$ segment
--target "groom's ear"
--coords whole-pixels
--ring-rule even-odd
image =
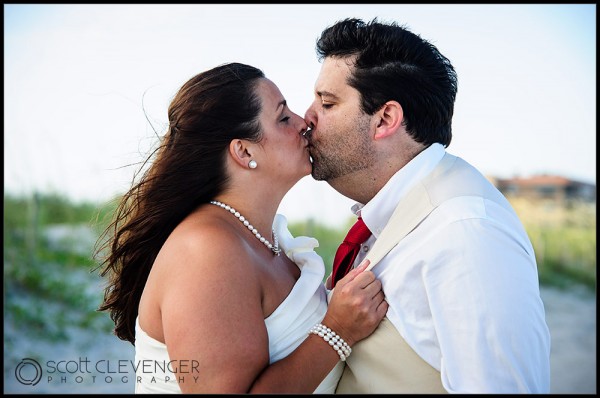
[[[253,150],[249,142],[245,140],[235,139],[230,142],[229,148],[229,152],[234,162],[244,168],[249,168],[248,164],[252,158],[252,154]]]
[[[402,125],[403,119],[403,110],[401,105],[396,101],[387,101],[375,115],[377,119],[377,124],[375,128],[375,133],[374,137],[376,140],[391,136],[397,132]]]

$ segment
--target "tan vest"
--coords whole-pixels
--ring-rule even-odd
[[[351,354],[346,361],[345,369],[336,389],[336,394],[347,393],[367,394],[372,393],[448,393],[442,386],[440,372],[423,360],[406,342],[386,316],[374,333],[354,346]],[[481,174],[461,159],[446,153],[436,168],[401,200],[387,224],[373,246],[367,257],[371,262],[368,269],[372,268],[396,245],[436,208],[442,202],[453,197],[469,195],[483,196],[498,201],[505,200]],[[436,188],[443,185],[443,189]]]
[[[421,358],[415,352],[405,341],[386,316],[372,335],[354,345],[351,355],[347,358],[345,368],[336,390],[335,394],[342,394],[355,393],[360,394],[413,393],[436,394],[447,393],[441,383],[440,373]]]

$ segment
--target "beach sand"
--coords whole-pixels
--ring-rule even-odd
[[[546,312],[546,319],[551,335],[551,393],[562,394],[595,394],[597,386],[596,341],[596,294],[587,290],[573,286],[567,290],[560,290],[556,288],[542,287],[541,294]]]

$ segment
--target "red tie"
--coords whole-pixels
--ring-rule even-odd
[[[349,231],[346,237],[338,249],[334,259],[332,271],[332,283],[331,287],[333,288],[338,280],[344,277],[352,268],[352,266],[360,250],[361,244],[365,242],[371,235],[370,231],[360,216],[357,221]]]

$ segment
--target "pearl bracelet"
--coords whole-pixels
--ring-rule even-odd
[[[318,323],[310,330],[308,334],[315,334],[321,337],[337,352],[340,357],[341,361],[345,361],[350,354],[352,350],[348,344],[338,335],[328,327],[320,323]]]

